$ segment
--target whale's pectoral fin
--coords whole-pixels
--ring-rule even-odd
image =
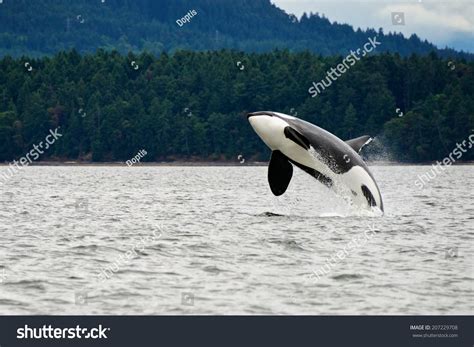
[[[289,184],[292,177],[293,171],[292,164],[288,160],[286,156],[279,151],[275,149],[272,153],[269,165],[268,172],[268,180],[271,190],[275,196],[279,196],[283,194],[286,190]]]
[[[354,149],[358,154],[362,148],[373,140],[371,136],[367,135],[365,135],[357,138],[345,141],[348,145]]]
[[[296,143],[302,147],[306,150],[310,148],[310,142],[307,138],[297,131],[291,127],[290,126],[286,126],[284,130],[284,133],[286,137]]]

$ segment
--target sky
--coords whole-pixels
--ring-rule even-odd
[[[407,37],[415,33],[422,39],[426,39],[441,48],[446,46],[474,53],[474,0],[408,0],[404,1],[382,0],[364,0],[360,1],[350,0],[270,0],[288,13],[293,13],[299,17],[305,12],[324,14],[331,22],[346,23],[352,25],[355,29],[378,28],[382,27],[385,33],[396,31],[401,32]]]

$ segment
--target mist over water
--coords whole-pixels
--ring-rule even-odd
[[[355,210],[313,178],[296,168],[287,193],[277,198],[271,194],[267,181],[267,167],[240,166],[230,167],[28,167],[0,187],[0,312],[4,314],[473,314],[473,244],[474,208],[472,202],[474,183],[474,166],[451,166],[420,190],[414,185],[417,176],[429,170],[429,166],[370,166],[384,198],[385,215]],[[355,238],[362,237],[371,229],[370,238],[340,258],[335,256]],[[310,277],[311,273],[329,269],[321,278]],[[109,278],[99,277],[104,271]]]

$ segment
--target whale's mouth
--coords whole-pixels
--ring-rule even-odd
[[[274,116],[273,112],[265,111],[259,111],[255,112],[249,113],[247,115],[247,119],[251,118],[249,117],[260,116]]]

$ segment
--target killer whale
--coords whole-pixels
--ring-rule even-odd
[[[377,207],[384,212],[382,197],[377,184],[372,174],[359,154],[362,148],[373,140],[367,135],[346,141],[317,126],[298,118],[278,112],[264,111],[247,113],[247,118],[252,127],[262,140],[272,151],[268,169],[268,180],[272,193],[277,196],[282,195],[287,189],[293,174],[293,165],[304,171],[329,188],[347,197],[357,205],[367,207]]]

